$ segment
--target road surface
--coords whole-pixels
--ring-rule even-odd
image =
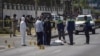
[[[85,37],[84,33],[80,33],[79,35],[74,35],[74,39],[75,45],[71,46],[72,45],[68,45],[69,41],[68,34],[66,37],[66,41],[68,42],[63,45],[61,45],[55,46],[53,42],[55,42],[53,41],[57,39],[58,38],[53,38],[51,44],[51,46],[46,46],[44,50],[40,50],[38,47],[33,45],[34,46],[29,46],[29,45],[24,47],[20,46],[20,45],[16,47],[12,48],[4,49],[0,50],[0,56],[100,56],[100,29],[97,29],[96,32],[96,34],[91,34],[90,32],[90,38],[91,36],[90,40],[90,44],[88,45],[84,44],[85,42]],[[21,38],[16,38],[16,40],[19,39]],[[18,41],[15,42],[17,42],[16,46],[18,43]],[[1,38],[0,40],[1,42]],[[28,39],[27,41],[29,41]]]

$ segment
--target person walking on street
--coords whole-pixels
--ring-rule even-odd
[[[73,39],[73,32],[75,29],[75,24],[74,19],[70,18],[71,19],[68,19],[66,23],[66,27],[68,32],[70,42],[69,45],[73,45],[74,44]]]
[[[44,37],[45,45],[50,45],[51,39],[51,24],[49,18],[46,18],[44,22]]]
[[[26,41],[26,27],[25,18],[23,17],[21,17],[20,28],[20,32],[22,37],[21,38],[21,44],[22,46],[26,46],[25,39]]]
[[[43,22],[41,21],[41,17],[36,19],[38,20],[35,22],[35,28],[37,36],[37,45],[39,46],[43,45]]]
[[[87,16],[84,16],[85,23],[84,24],[84,30],[86,38],[86,43],[84,44],[89,44],[90,40],[90,37],[89,32],[92,28],[91,23],[90,25],[90,20],[87,19]]]

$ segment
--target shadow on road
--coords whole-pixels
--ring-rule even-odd
[[[100,33],[96,33],[94,34],[90,33],[90,35],[96,35],[100,34]],[[83,33],[79,33],[81,34],[77,34],[80,35],[86,35]]]

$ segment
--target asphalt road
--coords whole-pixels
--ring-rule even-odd
[[[85,38],[84,33],[80,33],[79,35],[74,35],[74,39],[75,45],[72,46],[67,44],[68,43],[69,43],[69,39],[67,35],[66,38],[67,43],[66,43],[63,45],[61,45],[55,46],[53,42],[55,42],[53,41],[57,39],[58,38],[53,38],[51,44],[51,46],[46,46],[44,50],[40,50],[37,46],[32,45],[32,46],[29,45],[25,47],[20,46],[20,45],[16,47],[16,46],[14,48],[10,48],[6,49],[8,48],[0,50],[0,56],[100,56],[100,29],[97,29],[96,32],[96,34],[91,34],[90,32],[90,38],[91,36],[90,43],[89,45],[85,45],[84,42],[85,44]],[[19,42],[20,44],[20,37],[15,39],[19,41],[16,41],[15,45],[18,45]],[[2,40],[0,39],[0,43],[1,42],[1,41],[4,41],[4,39]],[[32,38],[28,38],[28,40],[26,41],[28,41]],[[3,45],[5,43],[1,44],[1,43],[0,44],[1,45]],[[4,38],[6,39],[8,38]],[[10,38],[9,40],[11,40]],[[28,42],[27,43],[28,45]]]

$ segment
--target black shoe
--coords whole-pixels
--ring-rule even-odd
[[[28,33],[27,35],[29,35]]]
[[[66,43],[65,39],[63,42]]]
[[[24,44],[24,45],[21,46],[28,46]]]
[[[83,43],[86,44],[90,44],[88,43]]]
[[[50,45],[44,45],[47,46],[52,46]]]
[[[31,35],[33,34],[28,34]]]
[[[15,37],[16,37],[16,35],[12,35]]]
[[[74,45],[76,43],[68,43],[68,45]]]
[[[50,44],[49,44],[45,44],[43,45],[50,46]]]

